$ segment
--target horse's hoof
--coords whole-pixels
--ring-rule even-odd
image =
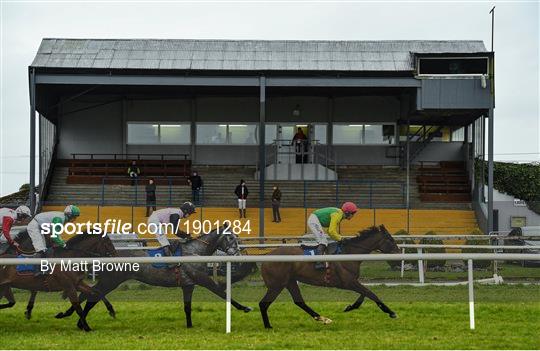
[[[64,318],[64,313],[62,312],[58,313],[55,315],[56,320],[57,319],[61,319]]]
[[[352,305],[348,305],[344,310],[344,312],[348,312],[353,310],[353,309]]]
[[[85,327],[80,319],[77,323],[77,327],[82,330],[86,329],[85,328]]]
[[[25,313],[25,318],[28,320],[32,319],[31,318],[31,312],[27,311]]]
[[[254,309],[250,307],[246,307],[242,310],[246,313],[250,312]]]
[[[274,328],[270,325],[264,327],[267,329],[272,329]]]
[[[393,312],[392,312],[389,314],[390,318],[398,318],[397,314]]]
[[[109,313],[110,317],[111,317],[115,319],[116,318],[116,314],[115,311],[109,311]]]
[[[319,317],[315,317],[315,320],[321,322],[326,325],[332,323],[332,320],[326,317],[322,316],[317,316]]]

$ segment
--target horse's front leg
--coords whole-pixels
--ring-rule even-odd
[[[357,299],[353,304],[349,305],[345,308],[344,312],[348,312],[359,308],[361,306],[365,299],[365,295],[361,294],[360,295]]]
[[[392,318],[397,318],[397,314],[393,311],[385,304],[370,290],[357,281],[353,281],[350,285],[342,288],[354,291],[374,301],[381,310],[386,313]],[[358,301],[363,297],[359,297]]]
[[[186,269],[186,272],[195,283],[206,288],[218,296],[225,300],[226,298],[226,294],[225,290],[218,285],[204,272],[197,271],[196,269]],[[253,311],[251,307],[245,306],[239,303],[235,300],[231,298],[231,303],[237,310],[241,310],[245,312]]]
[[[26,309],[25,314],[26,319],[31,319],[32,312],[34,305],[37,293],[37,291],[32,290],[31,293]]]
[[[192,302],[192,296],[194,288],[194,285],[187,285],[182,287],[183,292],[183,296],[184,310],[186,318],[186,324],[187,328],[192,328],[191,306]]]
[[[2,304],[0,304],[0,309],[10,308],[14,306],[16,302],[12,291],[9,285],[5,285],[0,287],[0,298],[5,296],[8,301],[8,303]]]

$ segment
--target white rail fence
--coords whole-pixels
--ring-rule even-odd
[[[321,261],[321,256],[279,255],[267,255],[261,256],[254,255],[250,256],[195,256],[149,257],[115,257],[93,258],[73,258],[69,259],[55,258],[46,259],[34,258],[0,258],[0,265],[39,264],[43,261],[60,264],[69,260],[73,262],[97,262],[101,264],[116,263],[136,263],[143,264],[166,263],[171,264],[194,263],[226,263],[226,333],[231,333],[231,263],[260,262],[316,262]],[[423,253],[425,254],[380,254],[324,255],[324,261],[329,262],[364,261],[403,261],[416,260],[420,261],[437,260],[467,260],[469,304],[470,329],[475,329],[474,299],[473,260],[497,260],[540,261],[540,255],[536,254],[492,253],[464,253],[458,254],[454,253],[436,254]]]

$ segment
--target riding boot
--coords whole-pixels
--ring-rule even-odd
[[[242,209],[239,209],[239,212],[240,218],[243,218],[243,213]]]
[[[316,249],[315,254],[318,255],[325,255],[326,251],[326,245],[322,244],[319,244]],[[318,270],[323,270],[327,267],[326,266],[325,262],[315,262],[315,269]]]
[[[47,272],[48,274],[48,264],[47,267],[45,270],[41,270],[41,265],[39,264],[35,265],[34,266],[34,272],[35,270],[34,276],[37,277],[45,275]],[[46,251],[40,251],[36,253],[36,258],[46,258],[47,256]]]
[[[243,218],[246,218],[246,209],[241,210],[243,211]]]

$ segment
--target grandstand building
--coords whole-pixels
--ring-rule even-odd
[[[301,218],[297,231],[304,230],[303,217],[308,208],[332,205],[346,199],[356,201],[365,212],[358,225],[387,222],[393,230],[405,229],[415,232],[434,230],[461,233],[480,225],[485,231],[494,229],[493,216],[474,210],[479,201],[492,200],[491,186],[484,196],[482,176],[476,182],[474,160],[487,158],[484,136],[494,112],[493,57],[481,41],[300,41],[44,39],[29,69],[31,132],[31,153],[39,142],[40,205],[56,207],[71,202],[89,206],[87,212],[98,219],[107,210],[121,212],[118,206],[144,206],[144,181],[151,176],[159,184],[158,205],[172,205],[191,196],[185,178],[196,168],[206,181],[202,204],[215,219],[235,206],[233,191],[240,178],[246,179],[251,192],[249,217],[257,224],[256,233],[278,231],[266,211],[272,185],[279,182],[284,194],[285,218]],[[132,160],[137,160],[142,175],[137,186],[131,187],[125,171]],[[30,185],[35,185],[35,157],[31,157]],[[300,128],[305,137],[298,144],[291,141]],[[436,215],[442,219],[439,225],[428,224]],[[488,145],[494,143],[491,131]]]

